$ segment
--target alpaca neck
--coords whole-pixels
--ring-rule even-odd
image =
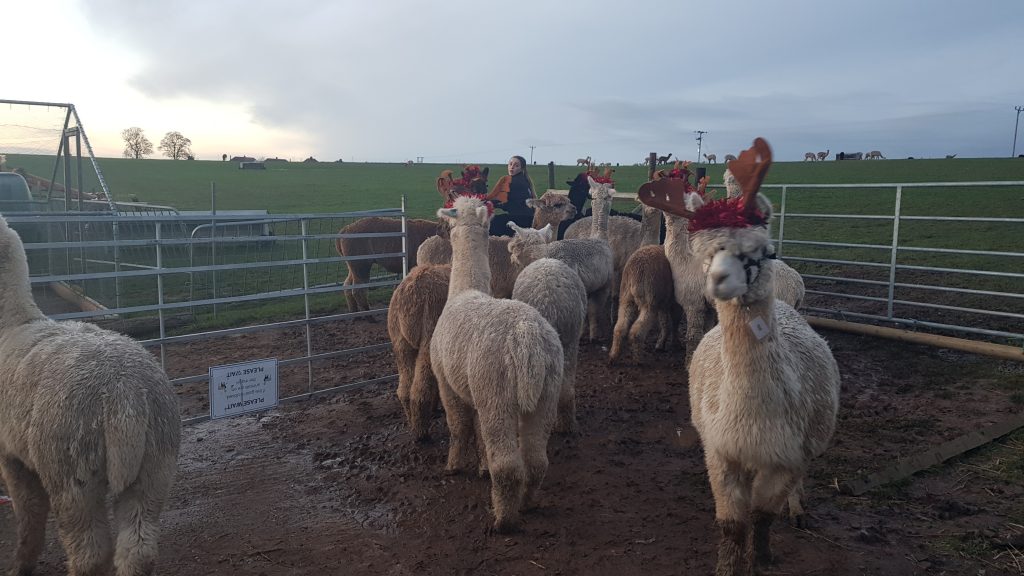
[[[0,277],[0,333],[27,323],[45,318],[32,297],[31,288],[28,278],[28,268],[23,253],[13,261],[9,262],[10,270],[5,265]],[[8,250],[14,249],[10,246]]]
[[[451,241],[452,247],[452,268],[448,296],[449,300],[461,292],[468,290],[476,290],[489,294],[490,290],[491,275],[488,256],[489,244],[486,227],[464,227],[460,230],[453,230]]]
[[[772,288],[772,271],[770,265],[763,268],[744,296],[727,300],[716,300],[715,305],[722,334],[724,376],[723,381],[741,386],[773,380],[772,374],[787,367],[779,356],[781,348],[778,344],[780,336],[775,310],[775,301]]]
[[[596,197],[592,204],[592,221],[591,238],[608,240],[609,236],[608,232],[609,228],[610,200],[602,198],[598,199]]]
[[[677,265],[688,260],[692,255],[689,238],[688,229],[688,220],[684,218],[676,216],[666,215],[666,224],[665,253],[670,263]]]
[[[649,210],[644,210],[640,225],[641,235],[641,245],[656,245],[660,243],[660,233],[662,217],[662,213],[658,211],[653,212]]]

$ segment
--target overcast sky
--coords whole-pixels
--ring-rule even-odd
[[[652,151],[696,160],[695,130],[704,130],[703,151],[723,156],[747,147],[756,135],[769,139],[779,160],[800,160],[807,151],[882,151],[888,158],[1010,155],[1017,105],[1024,105],[1024,1],[992,0],[983,2],[864,0],[842,2],[783,0],[682,1],[530,0],[497,3],[478,0],[405,1],[335,0],[159,2],[132,0],[32,0],[4,4],[6,67],[0,99],[74,103],[98,156],[121,156],[123,128],[140,126],[155,146],[168,130],[185,134],[199,159],[219,159],[222,154],[353,161],[502,162],[514,153],[543,162],[571,163],[589,154],[596,162],[635,163]]]

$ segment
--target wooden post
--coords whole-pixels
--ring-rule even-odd
[[[549,189],[555,189],[555,163],[552,161],[548,163],[548,171]]]
[[[657,169],[657,153],[652,151],[649,155],[649,161],[648,180],[650,181],[654,179],[654,174]]]

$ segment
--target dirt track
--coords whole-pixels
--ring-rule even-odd
[[[599,346],[583,347],[578,382],[581,434],[576,438],[553,437],[550,447],[551,467],[542,492],[540,508],[526,515],[522,532],[509,536],[489,535],[488,480],[442,475],[448,440],[442,416],[434,420],[435,443],[418,446],[407,432],[391,385],[341,394],[325,400],[289,405],[269,413],[196,425],[185,430],[178,480],[164,516],[158,574],[381,574],[626,575],[711,574],[718,536],[700,448],[690,425],[686,381],[679,354],[649,356],[649,367],[606,368]],[[1020,411],[1021,367],[977,357],[831,332],[828,337],[844,376],[839,426],[833,446],[811,468],[805,505],[813,517],[807,531],[777,523],[774,529],[777,574],[1018,574],[1010,544],[1020,547],[1024,521],[1024,435],[1016,434],[998,445],[861,497],[840,496],[830,484],[881,468],[894,460]],[[170,354],[170,371],[225,362],[242,343],[236,338]],[[326,367],[330,386],[353,376],[368,377],[394,372],[389,353],[347,360]],[[322,345],[364,343],[384,335],[383,323],[333,326],[322,338]],[[244,340],[248,359],[264,351],[282,358],[305,341],[294,332]],[[52,522],[39,576],[63,574],[63,557]],[[13,551],[11,507],[0,505],[0,566],[6,566]],[[202,410],[201,390],[183,390],[183,403],[191,414]]]

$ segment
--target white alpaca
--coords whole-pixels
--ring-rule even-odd
[[[575,412],[575,378],[580,337],[584,326],[587,307],[587,296],[585,287],[576,272],[563,262],[550,258],[542,258],[531,263],[517,276],[512,298],[529,304],[538,310],[559,334],[564,356],[563,379],[559,396],[558,417],[555,430],[561,433],[574,433],[577,428]]]
[[[787,303],[795,309],[799,309],[805,296],[805,284],[800,273],[780,259],[775,261],[775,280],[773,284],[775,298]],[[728,197],[733,198],[742,196],[742,190],[730,170],[726,169],[723,175]],[[767,225],[770,226],[770,218]]]
[[[589,339],[593,342],[604,336],[610,323],[610,310],[608,301],[614,276],[614,262],[608,239],[608,227],[610,206],[613,190],[605,183],[598,183],[589,177],[595,218],[592,218],[591,238],[554,241],[554,231],[549,226],[542,230],[524,229],[510,223],[515,235],[509,246],[513,263],[522,268],[540,258],[550,257],[560,260],[575,270],[583,282],[588,295]]]
[[[607,238],[612,251],[614,274],[612,282],[611,298],[616,301],[619,297],[622,272],[630,256],[642,245],[659,243],[661,227],[661,211],[644,207],[641,222],[627,216],[616,215],[608,217],[608,227]],[[591,237],[593,226],[593,216],[582,218],[571,224],[565,231],[564,239],[584,238]]]
[[[519,268],[512,263],[508,247],[512,238],[491,236],[488,241],[489,264],[491,272],[491,285],[490,294],[497,298],[511,298],[512,292]],[[441,265],[450,264],[452,259],[452,247],[449,239],[438,236],[427,239],[417,251],[417,264]]]
[[[487,260],[488,227],[491,218],[489,205],[474,197],[456,198],[454,207],[439,209],[438,215],[452,223],[451,237],[453,256],[448,299],[430,342],[430,356],[451,435],[446,472],[464,471],[472,462],[475,427],[485,453],[480,455],[480,466],[489,470],[492,482],[492,505],[498,532],[517,528],[521,510],[533,502],[548,467],[547,444],[556,417],[558,397],[563,376],[564,355],[558,334],[533,306],[514,300],[496,299],[487,294],[490,284],[490,270]]]
[[[723,227],[712,222],[693,234],[693,248],[706,270],[706,292],[714,298],[720,323],[702,339],[689,368],[691,419],[701,438],[721,534],[716,574],[748,574],[752,561],[758,569],[771,561],[769,535],[772,522],[788,499],[791,517],[801,515],[802,480],[809,460],[824,451],[833,433],[839,400],[840,375],[828,346],[792,307],[774,299],[772,247],[764,224],[771,212],[771,202],[756,193],[772,158],[767,143],[758,138],[753,149],[746,151],[730,167],[742,182],[745,193],[741,200],[728,200],[747,221],[748,227]],[[703,221],[699,208],[691,219],[699,225]]]
[[[180,423],[177,400],[165,374],[149,352],[127,337],[81,322],[55,322],[46,318],[32,301],[27,260],[19,237],[0,216],[0,471],[12,499],[17,525],[17,544],[12,574],[30,574],[43,548],[47,514],[53,509],[71,574],[108,574],[112,564],[118,576],[150,574],[157,557],[160,512],[174,480],[180,437]],[[116,544],[111,543],[108,496],[113,504]]]

